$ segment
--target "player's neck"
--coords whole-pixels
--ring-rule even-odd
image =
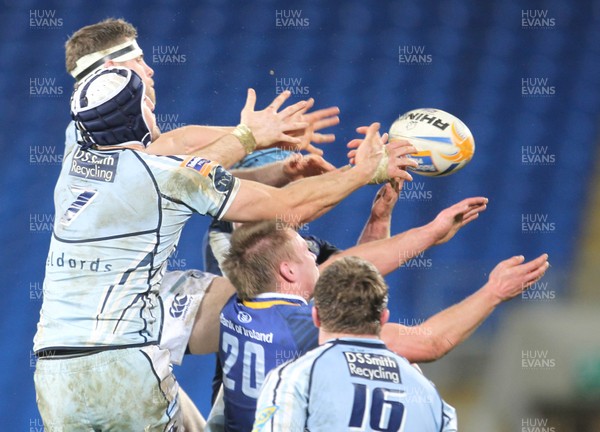
[[[319,344],[322,344],[329,340],[334,339],[347,338],[370,339],[380,339],[379,335],[371,334],[359,334],[345,333],[329,332],[324,330],[320,327],[319,336]]]
[[[277,285],[277,292],[281,294],[285,294],[298,296],[304,298],[304,300],[308,302],[310,300],[310,296],[308,290],[304,290],[299,284],[289,283],[281,279]]]

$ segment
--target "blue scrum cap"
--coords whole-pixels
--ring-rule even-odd
[[[94,146],[112,146],[135,142],[140,142],[146,147],[151,141],[151,134],[150,129],[143,116],[143,108],[145,93],[145,85],[139,75],[130,69],[120,67],[100,68],[80,82],[74,92],[71,99],[71,115],[83,139],[80,143],[84,149]]]

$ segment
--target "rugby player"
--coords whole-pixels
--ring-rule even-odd
[[[253,431],[312,431],[375,430],[417,432],[457,431],[456,411],[443,401],[433,385],[404,358],[389,350],[381,339],[381,329],[389,319],[388,290],[384,280],[371,263],[354,257],[345,257],[332,264],[320,277],[315,287],[312,319],[319,331],[319,346],[291,362],[280,366],[269,372],[259,396]]]
[[[37,402],[43,421],[49,428],[142,430],[146,428],[174,429],[182,423],[177,394],[178,387],[171,370],[169,351],[159,346],[163,324],[163,310],[159,289],[169,256],[176,246],[183,226],[194,212],[228,220],[246,222],[285,215],[293,220],[307,221],[329,210],[350,193],[379,175],[406,178],[405,165],[399,158],[392,170],[384,159],[383,142],[378,133],[379,124],[373,123],[359,150],[354,167],[300,180],[280,189],[235,178],[218,164],[198,157],[153,156],[142,150],[160,135],[153,112],[154,105],[147,95],[144,82],[134,70],[113,67],[99,69],[79,83],[72,97],[71,112],[82,139],[80,146],[65,158],[55,190],[55,222],[46,267],[43,302],[33,348],[39,358],[35,374]]]

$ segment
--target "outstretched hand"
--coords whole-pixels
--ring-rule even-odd
[[[306,107],[308,101],[301,101],[287,107],[279,112],[279,110],[283,104],[289,97],[291,93],[288,91],[284,91],[275,98],[268,107],[260,111],[255,111],[256,97],[256,92],[252,89],[248,89],[247,99],[244,107],[241,112],[241,118],[240,122],[250,128],[257,144],[256,149],[261,149],[284,145],[294,149],[301,144],[302,140],[298,137],[294,137],[286,133],[287,132],[307,128],[309,123],[300,119],[295,115]]]
[[[303,178],[319,175],[336,169],[336,167],[328,162],[320,156],[315,154],[303,155],[295,153],[283,161],[283,172],[290,181],[294,181]]]
[[[374,177],[379,166],[384,157],[385,153],[383,144],[384,142],[379,134],[380,123],[372,123],[367,129],[365,138],[361,142],[356,152],[354,159],[355,166],[368,175],[370,179]]]
[[[487,205],[488,199],[483,197],[474,197],[465,199],[441,211],[431,223],[432,226],[438,238],[434,245],[442,244],[448,241],[463,227],[477,218],[479,214],[486,209]]]
[[[288,132],[288,135],[300,138],[302,142],[293,149],[299,151],[304,150],[310,153],[321,155],[324,154],[322,150],[312,145],[312,143],[319,144],[331,143],[335,141],[335,134],[322,134],[316,131],[339,124],[340,120],[338,116],[340,111],[338,107],[330,107],[307,113],[314,106],[314,99],[311,98],[306,101],[306,106],[302,109],[291,116],[290,121],[303,122],[308,123],[308,126],[302,129],[295,130]]]
[[[388,134],[386,133],[381,137],[381,141],[385,146],[388,156],[388,166],[387,175],[389,179],[404,180],[412,181],[412,176],[405,170],[409,167],[418,167],[418,162],[406,156],[416,152],[416,148],[405,140],[393,140],[387,144]],[[356,160],[357,150],[363,141],[363,139],[353,139],[346,146],[351,149],[347,154],[350,163],[354,164]],[[366,134],[368,127],[362,126],[355,130],[362,134]],[[403,174],[398,175],[399,171]]]
[[[543,276],[550,265],[548,261],[548,254],[543,254],[527,263],[522,255],[510,258],[499,263],[492,271],[489,276],[489,280],[485,287],[493,293],[497,298],[501,302],[509,300],[519,295]]]

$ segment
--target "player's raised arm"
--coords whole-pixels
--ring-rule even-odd
[[[362,244],[377,240],[388,239],[391,235],[391,221],[393,209],[397,202],[404,180],[399,181],[392,181],[383,185],[376,194],[369,217],[356,244]]]
[[[284,160],[270,163],[256,168],[250,168],[234,169],[230,170],[231,174],[238,178],[255,181],[275,187],[282,187],[294,181],[304,178],[323,174],[327,172],[333,171],[337,168],[331,164],[319,155],[314,154],[304,155],[298,153],[294,153]]]
[[[191,154],[209,146],[225,136],[232,133],[235,127],[221,126],[193,125],[187,125],[166,132],[162,132],[160,137],[150,144],[147,148],[148,154],[163,155],[184,155]]]
[[[171,134],[168,139],[154,147],[154,151],[163,154],[166,149],[173,154],[173,150],[183,150],[175,154],[190,154],[218,162],[225,167],[229,167],[254,150],[272,147],[280,141],[292,147],[301,143],[301,139],[287,135],[287,131],[300,129],[309,125],[305,122],[299,121],[295,114],[306,107],[308,101],[301,101],[287,107],[279,112],[279,110],[291,93],[284,92],[276,97],[267,108],[260,111],[255,111],[256,95],[253,89],[249,89],[246,104],[242,110],[240,124],[224,135],[219,137],[208,145],[198,148],[198,144],[203,145],[203,134],[207,131],[203,127],[197,126],[186,127],[177,132]]]
[[[388,323],[383,326],[381,337],[389,348],[412,362],[424,362],[433,361],[441,357],[468,338],[493,311],[498,305],[519,295],[543,276],[549,266],[547,253],[542,255],[533,260],[524,263],[524,256],[516,256],[500,262],[491,272],[487,283],[477,291],[459,303],[433,316],[419,326],[408,327],[393,323]]]
[[[444,210],[430,223],[421,227],[415,228],[385,239],[372,241],[355,246],[333,256],[326,262],[321,265],[322,270],[338,259],[345,256],[357,256],[371,262],[384,275],[394,271],[407,261],[432,246],[441,244],[449,240],[464,226],[477,218],[480,212],[485,211],[488,201],[485,197],[475,197],[466,199]]]
[[[228,279],[224,277],[216,277],[207,291],[202,301],[200,308],[196,314],[191,334],[189,339],[188,346],[191,354],[205,354],[218,352],[220,319],[219,318],[222,308],[232,295],[236,292],[234,287]]]
[[[384,157],[385,152],[378,132],[379,124],[374,122],[370,127],[363,144],[359,147],[356,157],[356,165],[346,170],[338,170],[314,177],[306,178],[279,189],[256,183],[242,180],[239,191],[235,200],[224,215],[225,220],[244,222],[265,219],[283,218],[301,223],[314,219],[329,210],[353,191],[366,184],[381,171],[392,177],[404,178],[408,175],[400,166],[390,167]]]
[[[236,127],[217,127],[192,125],[182,127],[164,134],[147,148],[148,153],[163,155],[182,154],[195,155],[218,162],[226,169],[254,150],[276,147],[298,150],[305,150],[311,153],[322,154],[321,150],[313,146],[310,142],[323,143],[334,141],[335,136],[331,134],[322,134],[315,132],[338,123],[338,107],[332,107],[305,114],[315,104],[312,98],[307,101],[300,101],[281,110],[281,106],[289,97],[290,93],[286,91],[277,96],[268,107],[260,111],[255,111],[256,95],[253,89],[249,89],[246,103],[241,113],[240,125]]]

